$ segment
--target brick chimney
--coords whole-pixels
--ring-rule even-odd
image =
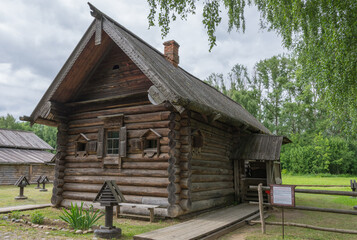
[[[164,55],[168,61],[169,61],[176,67],[178,67],[179,61],[179,57],[178,53],[179,45],[176,41],[172,40],[171,40],[163,43],[164,47]]]

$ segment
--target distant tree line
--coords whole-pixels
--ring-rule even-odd
[[[12,115],[8,114],[6,115],[8,116],[0,116],[0,128],[19,130],[31,131],[35,133],[35,134],[46,142],[51,146],[56,149],[57,129],[58,128],[37,124],[32,125],[31,127],[29,122],[21,122],[16,120]]]
[[[295,59],[290,56],[279,55],[268,59],[262,60],[255,64],[254,70],[251,74],[244,65],[236,64],[227,75],[212,73],[205,81],[240,104],[259,120],[275,134],[289,137],[294,142],[283,146],[281,154],[282,168],[291,173],[308,174],[324,173],[337,174],[357,174],[357,133],[351,130],[356,124],[357,120],[340,115],[341,110],[333,111],[328,106],[328,102],[317,88],[313,81],[309,79]]]

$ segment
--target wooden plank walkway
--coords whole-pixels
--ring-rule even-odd
[[[242,221],[258,212],[258,206],[251,205],[247,204],[242,204],[213,211],[209,213],[203,214],[191,220],[162,229],[160,229],[134,236],[134,240],[187,240],[200,239],[204,237],[222,229],[238,222]]]
[[[0,208],[0,214],[7,213],[14,211],[23,211],[37,209],[43,208],[50,207],[53,205],[51,204],[39,204],[37,205],[23,205],[7,207]]]

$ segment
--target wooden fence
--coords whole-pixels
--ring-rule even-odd
[[[335,209],[314,207],[302,206],[289,207],[273,206],[269,203],[263,203],[263,198],[259,198],[259,202],[250,202],[250,204],[260,205],[261,216],[260,221],[250,221],[253,223],[260,223],[262,227],[262,233],[265,233],[265,225],[281,225],[284,223],[278,222],[265,222],[263,214],[263,209],[262,211],[263,206],[282,208],[287,208],[299,210],[313,211],[335,213],[342,214],[357,215],[357,210],[349,210]],[[295,189],[296,194],[297,193],[318,194],[331,195],[348,196],[357,197],[357,192],[337,191],[324,190],[302,189]],[[287,226],[292,226],[313,229],[323,231],[333,232],[340,233],[357,234],[356,230],[339,229],[333,228],[328,228],[296,223],[287,222],[283,224]],[[266,187],[260,185],[256,186],[249,186],[249,189],[258,191],[258,196],[262,194],[263,190],[270,190],[270,187]]]

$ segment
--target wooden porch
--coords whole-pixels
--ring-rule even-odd
[[[201,215],[191,220],[178,224],[169,227],[138,235],[134,236],[134,240],[168,240],[172,239],[179,240],[206,239],[211,239],[210,236],[215,233],[223,231],[240,222],[241,222],[255,214],[258,213],[258,207],[251,205],[245,203],[234,206],[221,209],[207,213]]]

